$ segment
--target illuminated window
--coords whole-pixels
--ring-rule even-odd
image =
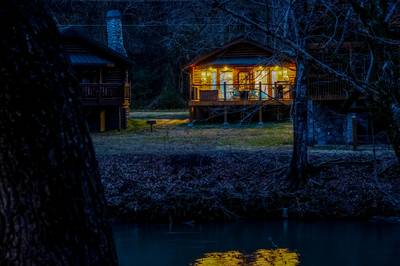
[[[217,74],[216,69],[212,68],[208,68],[210,69],[204,70],[201,73],[201,84],[203,89],[211,89],[216,90],[217,88]]]

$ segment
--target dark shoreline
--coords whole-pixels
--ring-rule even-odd
[[[388,154],[382,154],[374,164],[370,153],[358,152],[354,153],[350,152],[337,153],[319,151],[310,154],[311,161],[317,168],[311,173],[308,182],[297,191],[289,192],[289,185],[285,177],[285,167],[290,157],[290,151],[272,149],[263,151],[214,151],[190,153],[147,153],[112,155],[98,155],[110,216],[119,220],[135,222],[176,223],[195,222],[223,222],[239,220],[261,220],[282,218],[282,209],[287,207],[289,219],[371,219],[371,217],[385,217],[400,216],[400,172],[397,164],[386,169],[375,180],[374,172],[382,163],[394,159]]]

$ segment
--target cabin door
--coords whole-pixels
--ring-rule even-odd
[[[233,72],[231,71],[223,71],[225,72],[220,72],[220,93],[219,98],[221,99],[225,99],[225,96],[227,100],[232,99],[234,91],[233,82]],[[226,84],[226,91],[225,93],[225,88],[224,84]]]
[[[250,90],[251,78],[251,73],[248,71],[242,71],[238,73],[239,85],[239,90],[242,91]]]

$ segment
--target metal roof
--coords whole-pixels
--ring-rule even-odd
[[[80,30],[74,28],[70,26],[62,26],[58,28],[62,38],[77,38],[81,40],[91,47],[92,47],[93,52],[103,55],[116,62],[119,62],[128,65],[133,65],[133,62],[126,57],[126,56],[119,53],[101,43],[96,41],[92,39],[84,32]],[[108,61],[112,64],[114,62]],[[102,58],[102,60],[107,60],[103,58]]]
[[[217,58],[211,61],[206,63],[205,65],[241,65],[245,66],[249,65],[274,65],[280,62],[277,61],[277,60],[266,57],[238,57],[236,58]]]
[[[114,63],[104,58],[100,57],[96,55],[90,54],[69,54],[69,56],[70,60],[73,65],[95,65],[102,66],[111,65]]]

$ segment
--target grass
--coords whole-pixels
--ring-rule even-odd
[[[255,123],[245,125],[233,124],[233,123],[226,127],[219,123],[197,124],[192,127],[188,127],[188,122],[187,113],[180,111],[169,112],[163,111],[161,112],[147,112],[133,113],[129,120],[128,129],[120,132],[110,132],[102,134],[94,134],[93,138],[96,149],[100,152],[119,152],[159,150],[175,150],[180,149],[184,151],[196,149],[224,149],[228,148],[247,149],[286,146],[292,144],[292,126],[290,122],[269,122],[259,126]],[[151,119],[156,120],[157,124],[153,126],[153,132],[150,132],[150,127],[146,122]]]
[[[229,145],[227,146],[250,147],[265,147],[285,145],[292,145],[292,123],[284,122],[279,123],[275,122],[266,123],[261,127],[256,124],[242,125],[237,125],[233,124],[225,128],[220,124],[203,124],[194,126],[189,128],[187,119],[156,119],[156,125],[153,126],[154,132],[148,132],[150,127],[147,123],[147,119],[130,119],[128,128],[125,133],[130,133],[142,135],[144,139],[155,142],[158,141],[167,141],[171,143],[180,144],[187,143],[200,144],[215,143],[222,146]]]
[[[148,119],[187,119],[188,117],[188,111],[182,110],[154,110],[146,111],[140,110],[142,111],[137,111],[131,112],[130,118]]]

